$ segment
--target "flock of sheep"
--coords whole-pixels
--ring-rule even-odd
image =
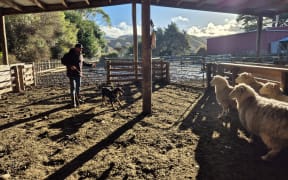
[[[243,72],[235,79],[236,85],[234,87],[230,85],[228,81],[225,77],[218,75],[214,76],[210,83],[211,85],[215,87],[215,92],[217,101],[222,108],[222,111],[218,117],[227,116],[232,109],[237,109],[239,118],[242,125],[251,135],[251,137],[255,136],[259,136],[269,150],[265,155],[261,156],[261,159],[266,160],[270,160],[274,157],[284,148],[288,147],[288,96],[284,95],[279,85],[279,84],[268,82],[265,84],[256,80],[251,73]]]

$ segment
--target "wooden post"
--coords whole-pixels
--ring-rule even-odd
[[[19,92],[25,91],[25,74],[24,70],[25,72],[24,65],[20,65],[18,66],[19,70],[19,79],[20,91]]]
[[[8,57],[7,41],[6,35],[5,20],[5,15],[4,17],[1,13],[1,15],[0,22],[1,20],[0,24],[1,28],[0,26],[1,41],[2,40],[1,44],[2,48],[3,56],[2,58],[3,62],[4,65],[8,65],[9,64]]]
[[[170,82],[170,66],[169,62],[166,62],[166,81],[169,82]]]
[[[138,39],[137,30],[136,13],[136,0],[133,0],[132,5],[132,13],[133,29],[133,47],[134,63],[134,68],[135,78],[137,82],[138,80]]]
[[[212,79],[211,74],[212,76],[212,64],[211,63],[207,63],[206,68],[207,68],[206,73],[207,81],[207,85],[208,89],[210,86],[210,82]]]
[[[37,86],[37,77],[38,79],[36,72],[38,71],[35,70],[36,66],[35,67],[35,62],[33,62],[32,65],[32,69],[34,82],[34,86]]]
[[[224,67],[223,66],[219,66],[218,64],[218,67],[217,72],[218,70],[217,74],[223,76],[224,76]]]
[[[152,81],[156,79],[156,76],[155,78],[157,71],[156,73],[156,69],[155,64],[156,66],[155,62],[153,63],[152,61]]]
[[[235,80],[236,79],[239,72],[239,68],[236,67],[231,70],[232,72],[232,78],[231,79],[233,87],[236,83]]]
[[[110,84],[111,80],[110,73],[111,73],[110,69],[111,67],[111,63],[108,59],[106,62],[107,79],[107,84]]]
[[[210,64],[211,68],[210,66],[211,74],[213,76],[217,75],[218,71],[218,65],[215,63],[211,64],[210,62]]]
[[[142,1],[142,71],[143,79],[142,86],[143,96],[142,94],[143,102],[143,106],[142,111],[143,109],[143,114],[151,114],[152,112],[152,83],[151,79],[152,75],[151,64],[152,59],[151,56],[151,47],[150,26],[150,6],[151,0],[144,0],[146,1]]]
[[[160,61],[161,65],[160,63],[161,71],[161,75],[160,76],[162,82],[163,80],[163,72],[164,74],[163,70],[164,72],[163,60]]]
[[[288,73],[286,72],[282,72],[281,75],[281,84],[283,89],[283,93],[286,95],[288,95]]]
[[[14,92],[18,92],[22,93],[23,92],[25,87],[24,86],[24,74],[23,76],[24,65],[17,65],[13,66],[10,68],[14,70],[15,80],[14,82],[16,83],[14,88],[13,89]]]
[[[261,60],[260,58],[261,42],[261,37],[263,22],[263,17],[261,16],[259,16],[257,22],[257,30],[256,45],[256,56],[258,60],[256,61],[260,61]]]

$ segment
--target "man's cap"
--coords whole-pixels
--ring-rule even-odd
[[[79,43],[78,42],[75,46],[75,48],[82,48],[83,50],[83,45]]]

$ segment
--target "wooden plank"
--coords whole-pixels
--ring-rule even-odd
[[[131,76],[135,76],[134,72],[133,74],[111,74],[110,77],[124,77]]]
[[[136,10],[137,12],[136,4],[136,0],[133,0],[132,3],[132,14],[133,30],[133,47],[134,63],[134,73],[136,76],[136,81],[138,78],[138,43],[137,26],[137,19]]]
[[[6,34],[5,19],[5,15],[4,17],[1,10],[0,14],[1,14],[0,22],[1,20],[0,24],[1,28],[0,26],[1,46],[2,47],[1,50],[3,53],[2,57],[3,63],[4,65],[8,65],[9,64],[8,55],[7,37]]]
[[[10,71],[10,66],[8,65],[0,65],[0,72]]]
[[[11,86],[12,82],[10,80],[8,81],[4,81],[0,82],[0,87],[1,89],[6,88]]]
[[[9,93],[7,92],[12,92],[12,86],[10,87],[5,89],[1,89],[0,92],[0,94]]]
[[[3,76],[4,75],[0,75],[0,82],[11,81],[11,77],[7,75]]]
[[[288,72],[288,68],[274,67],[268,66],[270,67],[266,66],[251,65],[247,64],[241,64],[225,63],[219,63],[218,65],[224,66],[226,68],[231,68],[236,67],[240,68],[253,69],[261,69],[265,70],[266,68],[266,70],[275,71]]]
[[[142,70],[143,74],[142,79],[143,77],[142,86],[143,84],[142,95],[143,104],[142,109],[143,114],[151,114],[152,112],[152,75],[151,70],[152,72],[151,65],[152,58],[151,53],[151,45],[150,24],[150,19],[151,21],[150,14],[150,6],[151,0],[145,0],[147,1],[142,1],[142,65],[143,69]]]
[[[114,62],[110,62],[110,65],[113,66],[132,66],[135,64],[133,62],[119,61],[116,62],[115,60]]]
[[[110,71],[120,71],[118,72],[122,71],[121,72],[123,71],[134,72],[134,71],[133,67],[129,68],[110,68]]]
[[[135,81],[134,77],[133,79],[114,79],[116,80],[112,79],[111,78],[110,82],[134,82]],[[137,80],[142,80],[142,78],[141,78]]]

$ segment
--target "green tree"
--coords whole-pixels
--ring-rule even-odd
[[[273,25],[271,26],[278,27],[288,26],[288,13],[286,13],[278,15],[279,19],[277,23],[276,20],[276,18],[277,14],[274,18],[273,16]]]
[[[159,55],[163,56],[164,55],[181,55],[187,50],[190,48],[189,43],[184,33],[180,32],[180,31],[175,23],[172,22],[172,23],[168,25],[167,29],[165,29],[164,34],[161,38],[161,34],[160,36],[160,41],[162,42],[159,42],[161,49]]]
[[[95,24],[95,22],[90,20],[86,20],[80,12],[76,11],[68,11],[64,13],[67,20],[68,20],[72,23],[76,25],[76,26],[79,30],[77,34],[77,36],[78,42],[82,43],[84,47],[84,52],[86,57],[90,58],[95,57],[100,57],[104,50],[106,45],[106,42],[104,38],[104,33],[101,31],[99,26]]]
[[[152,54],[153,52],[153,56],[161,56],[163,51],[166,49],[166,46],[164,46],[165,42],[164,44],[165,40],[164,42],[165,35],[164,37],[165,33],[164,30],[161,28],[157,28],[156,33],[156,47],[157,48],[153,49]]]
[[[46,60],[52,57],[56,57],[63,52],[63,48],[57,51],[53,51],[53,49],[57,49],[56,46],[67,43],[64,37],[68,35],[70,39],[76,39],[76,34],[77,32],[75,26],[71,26],[71,24],[65,22],[64,16],[63,12],[59,12],[55,13],[41,13],[37,14],[17,15],[7,17],[6,22],[6,26],[8,47],[8,51],[16,56],[17,59],[23,62],[29,62]]]
[[[96,17],[101,16],[101,19],[105,21],[100,21],[103,22],[109,25],[110,27],[111,23],[111,20],[108,14],[101,8],[90,8],[88,9],[83,9],[77,10],[75,11],[79,12],[82,17],[84,17],[84,19],[89,20],[95,21],[94,20],[99,18]]]
[[[247,15],[239,15],[236,20],[239,23],[241,23],[242,27],[246,32],[250,31],[257,30],[257,21],[258,17],[257,16]],[[276,25],[275,22],[276,18],[270,18],[264,17],[263,20],[263,27],[276,26],[274,27],[287,26],[288,13],[283,14],[279,15],[279,21]]]

